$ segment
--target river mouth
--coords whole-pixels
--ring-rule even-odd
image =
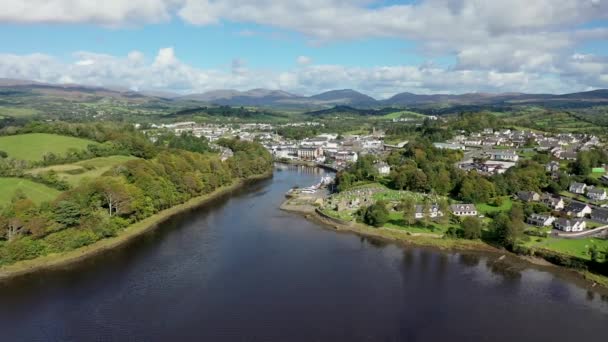
[[[608,334],[608,298],[594,289],[588,290],[565,273],[535,266],[516,260],[498,260],[500,255],[472,252],[460,253],[393,243],[348,233],[338,233],[297,215],[278,210],[285,192],[295,184],[311,185],[326,172],[320,169],[291,166],[275,173],[273,178],[253,183],[198,208],[171,218],[160,227],[123,247],[63,269],[33,274],[0,284],[0,328],[6,341],[94,340],[273,341],[421,341],[447,339],[454,341],[570,341],[583,338],[587,341],[603,341]],[[561,317],[568,317],[568,324],[559,324]]]

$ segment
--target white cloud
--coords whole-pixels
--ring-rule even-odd
[[[298,56],[296,60],[297,64],[302,65],[307,65],[312,63],[312,59],[310,57],[306,56]]]
[[[540,73],[533,70],[491,70],[439,67],[432,64],[366,67],[349,67],[338,65],[322,65],[312,64],[298,65],[290,70],[279,72],[248,68],[244,60],[236,59],[223,69],[198,69],[179,60],[173,48],[161,48],[156,55],[149,59],[140,52],[132,51],[126,56],[116,56],[86,52],[75,52],[73,62],[64,62],[52,56],[40,54],[22,55],[0,54],[0,77],[27,79],[55,83],[75,83],[102,86],[121,86],[133,89],[169,90],[184,93],[201,92],[214,89],[232,88],[242,90],[257,88],[279,89],[302,94],[311,94],[332,89],[353,88],[381,98],[405,91],[420,93],[458,93],[479,91],[496,92],[510,91],[563,93],[594,88],[608,87],[608,58],[586,54],[576,54],[564,59],[555,59],[552,70]]]
[[[170,20],[175,6],[182,2],[181,0],[105,0],[101,1],[93,0],[0,0],[0,22],[25,23],[91,23],[110,26],[121,26],[142,23],[154,23]]]

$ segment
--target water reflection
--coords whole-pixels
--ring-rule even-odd
[[[470,267],[476,267],[479,263],[481,258],[477,255],[471,254],[459,254],[459,258],[458,259],[461,265],[467,266]]]
[[[472,341],[603,341],[608,334],[608,298],[582,288],[550,273],[527,268],[483,254],[451,253],[390,243],[380,239],[338,233],[277,209],[286,191],[297,183],[311,185],[325,172],[312,168],[288,166],[270,178],[165,223],[162,228],[129,245],[65,271],[44,273],[4,284],[0,293],[0,328],[2,341],[97,340],[186,341]],[[563,317],[567,317],[567,324],[558,324]]]

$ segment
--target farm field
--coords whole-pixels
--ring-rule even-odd
[[[24,192],[26,196],[34,202],[37,203],[54,200],[60,193],[60,191],[53,189],[42,184],[36,183],[25,179],[6,177],[0,177],[0,195],[0,206],[10,203],[10,202],[18,188],[19,189]]]
[[[121,164],[130,160],[137,159],[137,157],[117,155],[115,156],[103,157],[86,160],[71,164],[56,165],[32,170],[31,172],[36,174],[53,170],[56,172],[59,178],[66,181],[72,186],[77,186],[85,177],[90,179],[98,177],[115,166]]]
[[[61,155],[66,153],[70,149],[85,149],[89,144],[98,144],[91,140],[45,133],[33,133],[29,134],[24,134],[0,137],[0,150],[5,151],[10,157],[21,160],[36,161],[42,160],[43,156],[47,153],[53,153]]]

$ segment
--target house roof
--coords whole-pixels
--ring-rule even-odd
[[[595,187],[591,189],[587,192],[589,193],[598,194],[605,194],[606,192],[606,190],[602,188],[599,188]]]
[[[600,218],[604,220],[608,219],[608,210],[604,209],[597,209],[596,211],[595,209],[592,215],[593,218]]]
[[[453,210],[451,211],[475,211],[477,210],[474,204],[454,204],[449,207]]]
[[[566,207],[566,211],[580,212],[581,211],[587,207],[588,207],[588,205],[584,203],[576,202],[572,202]]]
[[[584,220],[578,219],[572,220],[564,218],[560,218],[555,221],[555,222],[557,225],[564,226],[571,226],[577,223],[579,223],[583,221]]]

